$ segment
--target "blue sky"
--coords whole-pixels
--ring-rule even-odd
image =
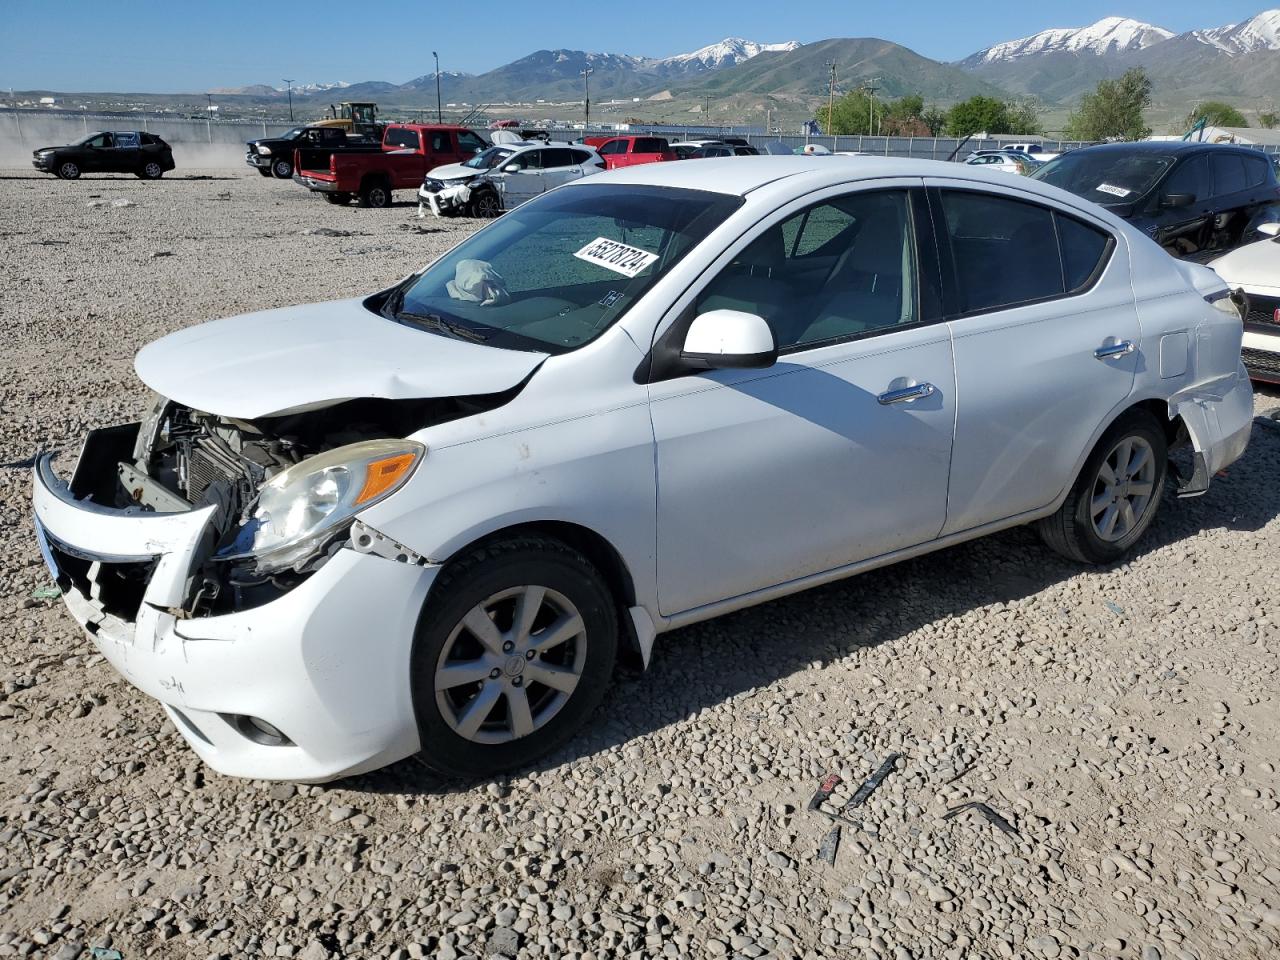
[[[441,69],[481,73],[538,49],[555,47],[660,56],[689,51],[732,35],[767,42],[878,35],[937,59],[955,60],[994,43],[1061,26],[1081,26],[1109,15],[1129,16],[1178,31],[1245,20],[1265,8],[1265,0],[1078,0],[1069,4],[1012,0],[907,0],[893,4],[784,0],[642,0],[636,4],[611,0],[491,0],[487,3],[295,0],[286,4],[260,0],[125,2],[113,0],[0,0],[0,88],[90,91],[198,92],[213,87],[258,83],[377,80],[401,82],[431,71],[431,49],[441,52]]]

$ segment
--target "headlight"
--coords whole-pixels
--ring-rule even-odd
[[[261,155],[271,155],[272,151],[270,147],[263,145],[258,145],[256,148],[258,153]]]
[[[407,481],[426,451],[425,445],[407,440],[376,440],[356,443],[327,451],[288,468],[262,485],[252,517],[244,524],[234,542],[217,554],[220,560],[256,559],[256,572],[271,575],[291,568],[300,572],[316,551],[344,528],[360,511],[390,495]]]

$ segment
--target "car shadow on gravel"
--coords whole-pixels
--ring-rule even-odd
[[[598,755],[597,773],[606,777],[618,757],[599,757],[604,751],[656,731],[751,690],[767,687],[815,664],[823,665],[907,636],[918,629],[980,608],[1019,601],[1091,569],[1065,560],[1045,547],[1031,527],[1020,527],[659,636],[648,673],[623,667],[588,726],[562,749],[512,774],[548,770],[568,762]],[[1249,451],[1200,498],[1177,499],[1171,482],[1156,523],[1126,560],[1109,569],[1120,568],[1207,530],[1257,531],[1280,515],[1280,432],[1255,424]],[[375,793],[446,794],[469,790],[486,781],[445,780],[412,758],[342,783],[344,788]],[[967,638],[975,644],[983,641],[977,634]]]

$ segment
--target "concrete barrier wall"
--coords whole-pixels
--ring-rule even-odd
[[[71,143],[95,131],[108,130],[143,130],[157,134],[172,145],[177,168],[222,167],[242,165],[246,140],[282,133],[291,128],[292,124],[255,121],[222,121],[197,119],[86,115],[60,111],[12,111],[0,111],[0,167],[29,167],[32,151],[40,147]]]

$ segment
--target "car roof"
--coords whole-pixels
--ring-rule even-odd
[[[835,185],[852,181],[894,177],[940,177],[1008,187],[1009,175],[1002,173],[985,173],[978,167],[941,161],[887,157],[827,155],[821,156],[786,156],[761,154],[747,157],[709,158],[697,163],[651,163],[619,168],[571,183],[567,188],[574,189],[593,183],[651,185],[705,191],[744,197],[756,189],[789,178],[804,178],[805,189],[818,189],[827,184]],[[1056,188],[1027,178],[1016,178],[1020,190],[1041,195],[1050,200],[1078,203],[1079,199]]]
[[[1140,141],[1102,144],[1080,148],[1069,153],[1085,152],[1096,153],[1144,153],[1168,156],[1179,155],[1199,151],[1214,151],[1229,150],[1244,154],[1260,154],[1259,150],[1232,144],[1220,144],[1178,140],[1174,141]]]

